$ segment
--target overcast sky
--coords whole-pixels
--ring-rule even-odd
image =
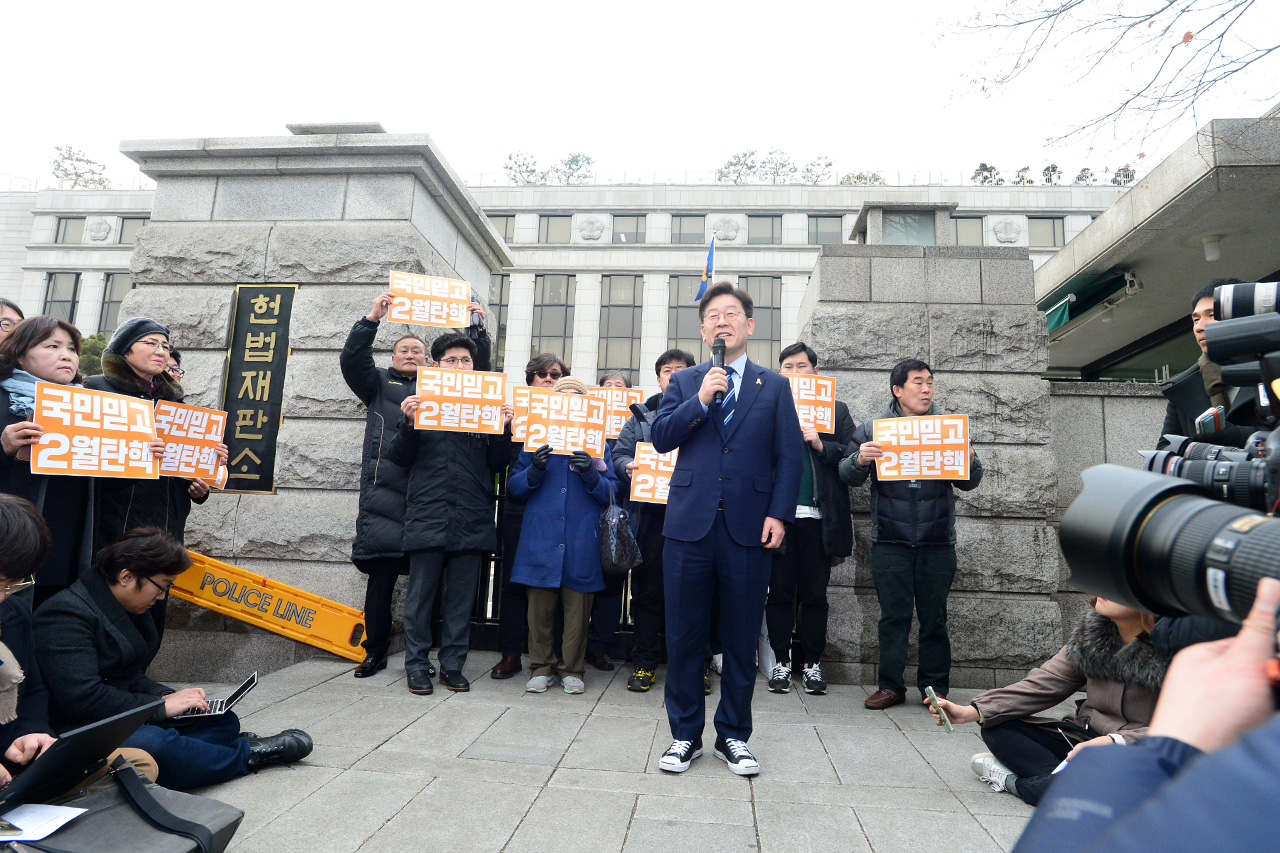
[[[1190,121],[1156,139],[1115,138],[1110,130],[1066,145],[1048,147],[1045,141],[1088,120],[1117,97],[1116,71],[1077,82],[1078,55],[1055,53],[1008,88],[985,94],[970,80],[1003,49],[994,36],[964,32],[958,21],[984,3],[977,0],[807,3],[697,2],[598,3],[522,2],[410,3],[310,4],[258,2],[89,4],[73,0],[56,4],[8,3],[0,16],[6,36],[0,54],[5,90],[0,156],[0,191],[52,185],[48,168],[55,144],[70,144],[104,163],[117,186],[134,186],[141,175],[117,150],[122,139],[283,135],[286,122],[379,121],[391,132],[430,133],[464,179],[498,175],[508,152],[526,150],[546,166],[573,150],[594,156],[599,174],[636,179],[648,173],[711,172],[736,150],[782,148],[801,164],[818,155],[829,155],[841,172],[875,168],[893,183],[895,172],[930,171],[955,184],[981,161],[997,164],[1008,178],[1018,166],[1057,163],[1070,178],[1080,168],[1156,162],[1193,133]],[[1270,106],[1278,62],[1200,104],[1200,118],[1255,116]],[[1250,29],[1279,29],[1280,3],[1268,3]]]

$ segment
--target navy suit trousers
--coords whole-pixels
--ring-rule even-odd
[[[771,569],[771,552],[760,546],[742,546],[733,541],[726,524],[724,511],[719,511],[707,536],[691,543],[668,538],[663,553],[668,661],[665,700],[673,739],[691,741],[701,737],[705,725],[704,652],[707,645],[711,609],[718,584],[722,614],[732,616],[721,620],[720,631],[724,663],[720,680],[721,695],[714,722],[719,736],[747,741],[751,734],[751,704],[755,683],[757,649]]]

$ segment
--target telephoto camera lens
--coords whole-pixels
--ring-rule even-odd
[[[1170,444],[1167,450],[1175,455],[1191,459],[1225,459],[1233,461],[1240,461],[1251,458],[1247,451],[1222,445],[1212,444],[1173,434],[1166,434],[1162,437]],[[1150,468],[1146,470],[1156,470]]]
[[[1071,572],[1070,583],[1076,588],[1148,612],[1169,616],[1192,614],[1239,624],[1251,609],[1258,581],[1263,577],[1280,577],[1280,522],[1261,513],[1208,498],[1200,487],[1188,481],[1110,464],[1095,466],[1083,472],[1084,490],[1062,516],[1059,541]]]
[[[1220,321],[1274,312],[1280,309],[1277,303],[1277,283],[1240,283],[1221,285],[1215,288],[1214,304],[1215,318]]]
[[[1198,459],[1174,456],[1168,451],[1140,451],[1145,461],[1144,470],[1187,480],[1200,485],[1218,499],[1242,506],[1262,510],[1267,509],[1267,463],[1261,460]]]

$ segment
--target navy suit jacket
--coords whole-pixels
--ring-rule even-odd
[[[803,439],[788,380],[748,360],[739,388],[735,411],[726,431],[714,402],[705,413],[696,395],[711,365],[710,361],[673,374],[652,428],[652,441],[659,453],[680,449],[671,480],[663,533],[668,539],[695,542],[709,534],[722,499],[729,534],[738,545],[759,547],[765,517],[793,522],[801,475]]]

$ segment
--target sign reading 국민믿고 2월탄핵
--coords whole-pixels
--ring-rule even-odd
[[[289,329],[292,303],[298,285],[237,285],[222,408],[228,415],[226,442],[229,452],[226,491],[249,493],[275,493],[274,473],[278,434],[282,418],[283,393],[289,350]]]

